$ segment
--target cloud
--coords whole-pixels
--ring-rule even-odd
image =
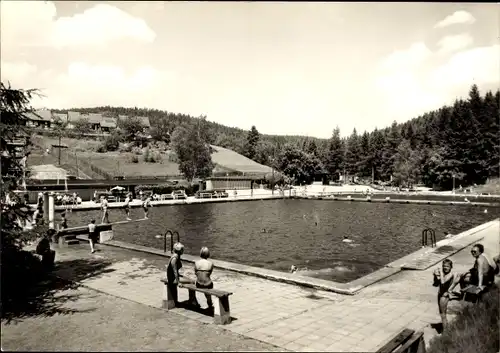
[[[86,106],[100,106],[111,105],[128,107],[137,105],[152,107],[166,107],[176,104],[181,104],[182,111],[191,112],[193,103],[190,97],[196,82],[189,78],[183,76],[182,80],[175,74],[169,71],[158,70],[150,66],[141,66],[130,72],[125,71],[122,67],[113,65],[93,65],[83,62],[74,62],[68,65],[64,72],[56,72],[52,70],[42,70],[30,64],[1,61],[1,75],[2,82],[10,81],[13,87],[38,88],[45,97],[32,100],[33,107],[68,108]]]
[[[113,6],[105,4],[99,4],[73,16],[56,18],[57,12],[54,2],[30,1],[4,1],[0,2],[1,10],[1,17],[2,43],[10,48],[22,46],[52,46],[56,47],[87,46],[103,45],[122,38],[148,42],[154,41],[156,35],[144,20],[133,16]]]
[[[407,49],[394,52],[381,62],[380,67],[381,68],[375,81],[376,86],[391,114],[395,115],[399,119],[407,119],[440,107],[445,104],[451,104],[457,95],[462,95],[467,93],[473,83],[477,84],[480,88],[484,86],[498,85],[500,81],[500,76],[496,73],[500,72],[500,45],[473,48],[455,53],[445,62],[433,68],[430,64],[435,63],[439,53],[431,53],[420,43],[415,43]]]
[[[443,37],[437,44],[439,48],[439,53],[444,54],[453,52],[458,51],[467,47],[471,45],[474,41],[472,36],[468,33],[462,33],[464,34],[452,35]]]
[[[476,20],[469,12],[461,10],[459,10],[448,16],[442,20],[437,23],[434,27],[435,28],[443,28],[451,25],[458,24],[473,24]]]
[[[474,83],[479,84],[486,84],[488,85],[500,83],[500,51],[500,44],[490,46],[473,48],[465,51],[459,52],[452,56],[447,63],[438,68],[433,71],[430,77],[431,84],[442,89],[444,89],[455,86],[462,87],[470,86]]]
[[[420,64],[429,57],[432,53],[428,47],[423,42],[418,42],[411,45],[409,49],[403,50],[398,50],[392,53],[382,61],[381,68],[385,70],[400,70],[405,68],[414,67]]]

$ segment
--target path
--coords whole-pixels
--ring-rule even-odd
[[[306,289],[300,287],[222,270],[216,270],[213,277],[217,288],[234,292],[231,298],[231,314],[237,320],[223,328],[292,351],[374,351],[405,327],[424,331],[427,343],[436,333],[428,325],[440,322],[436,301],[436,289],[431,285],[432,273],[436,265],[421,271],[403,271],[363,289],[356,295],[350,296]],[[162,288],[159,278],[163,277],[166,259],[158,256],[103,246],[101,251],[93,255],[89,254],[88,246],[80,245],[67,249],[58,249],[57,261],[66,261],[91,258],[95,261],[108,261],[107,272],[94,277],[83,279],[82,283],[90,288],[156,308],[161,308]],[[500,229],[498,220],[494,226],[482,230],[480,235],[473,235],[482,241],[492,255],[499,252],[498,236]],[[463,271],[469,269],[472,263],[469,246],[450,257],[455,263],[454,270]],[[175,313],[212,325],[212,318],[184,309],[173,309]],[[78,275],[76,267],[68,267],[62,262],[57,272],[61,277],[72,278]],[[193,275],[192,266],[186,262],[183,269],[186,275]],[[460,304],[453,301],[450,307],[450,317]],[[180,300],[187,300],[187,291],[180,290]],[[200,295],[198,299],[203,308],[207,304]]]
[[[53,300],[64,309],[73,311],[71,313],[52,315],[37,315],[26,318],[18,322],[8,324],[2,321],[1,330],[2,349],[8,351],[178,351],[278,351],[283,349],[224,330],[221,326],[209,326],[172,313],[166,313],[160,310],[91,290],[84,287],[75,289],[58,291]]]

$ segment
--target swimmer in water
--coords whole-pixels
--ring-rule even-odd
[[[350,239],[345,235],[344,234],[342,242],[348,243],[352,243],[352,240]]]
[[[486,208],[484,211],[485,214],[489,212],[488,211]]]

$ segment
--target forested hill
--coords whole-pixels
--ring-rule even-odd
[[[261,135],[255,126],[248,131],[208,121],[203,117],[206,140],[212,144],[231,149],[263,164],[275,166],[287,175],[306,181],[319,172],[326,172],[332,175],[346,174],[369,178],[373,175],[377,180],[389,180],[391,176],[396,184],[405,185],[422,182],[429,186],[451,188],[453,176],[459,185],[481,184],[489,177],[499,175],[500,132],[499,117],[500,91],[487,92],[483,96],[474,84],[470,90],[468,97],[456,100],[452,106],[445,106],[401,124],[394,122],[390,127],[360,134],[355,129],[349,137],[340,139],[340,130],[334,129],[331,139],[321,139],[302,136],[287,136]],[[176,127],[184,123],[193,123],[201,120],[185,114],[174,113],[152,109],[107,107],[77,108],[70,110],[92,113],[103,113],[110,116],[124,115],[149,117],[152,127],[153,136],[165,139],[171,136]]]

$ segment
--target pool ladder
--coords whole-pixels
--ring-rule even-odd
[[[170,251],[171,253],[173,252],[174,238],[175,233],[177,236],[177,242],[180,242],[180,237],[179,232],[170,230],[168,228],[163,237],[164,241],[164,244],[163,249],[166,254],[167,248],[167,237],[169,237],[171,241],[170,242]]]
[[[427,228],[422,231],[422,247],[424,247],[428,246],[428,235],[430,235],[431,246],[434,247],[436,247],[436,241],[435,230],[431,228]]]

